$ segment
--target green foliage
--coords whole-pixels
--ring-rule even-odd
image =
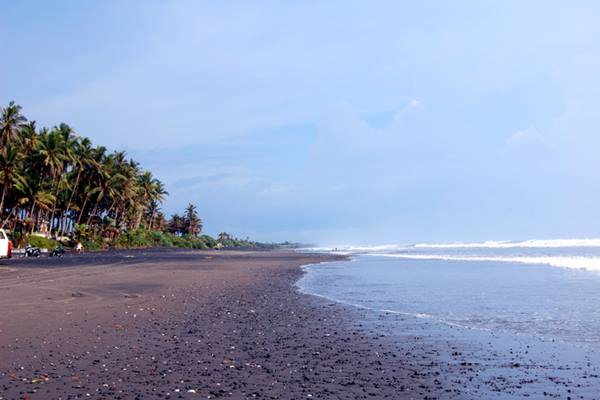
[[[139,228],[141,229],[127,231],[121,234],[117,239],[115,243],[116,247],[126,248],[149,247],[153,245],[154,241],[151,232],[143,228]]]
[[[45,237],[34,235],[29,235],[27,239],[27,241],[30,245],[41,248],[51,250],[60,244],[56,241]]]
[[[158,243],[160,247],[174,247],[174,243],[172,238],[171,235],[170,235],[166,233],[161,233],[159,242]]]
[[[223,247],[232,248],[256,248],[264,246],[258,243],[237,239],[232,237],[223,243],[220,242],[208,235],[195,236],[193,235],[187,235],[179,236],[169,232],[164,232],[152,231],[141,227],[140,229],[123,232],[114,242],[114,246],[118,248],[135,248],[158,247],[173,247],[191,249],[207,249]]]
[[[172,238],[174,246],[179,248],[200,249],[204,249],[211,248],[203,239],[202,237],[196,237],[191,235],[179,236],[169,234]]]
[[[208,248],[213,248],[217,247],[217,240],[208,235],[202,235],[200,238],[203,242]]]
[[[90,140],[77,134],[73,128],[64,123],[48,128],[38,128],[34,121],[27,122],[20,106],[12,102],[5,107],[0,107],[0,183],[2,187],[0,194],[0,222],[7,229],[13,231],[21,219],[27,219],[32,225],[28,232],[49,232],[49,236],[58,237],[73,236],[76,241],[86,242],[100,236],[112,242],[122,229],[136,229],[143,226],[161,230],[165,222],[159,208],[167,194],[164,185],[149,172],[142,169],[139,164],[120,151],[109,152],[104,146],[94,146]],[[71,230],[75,224],[79,225]]]
[[[183,217],[178,214],[173,214],[167,226],[168,232],[178,236],[196,236],[200,235],[203,226],[201,220],[198,215],[196,206],[190,203],[186,208]]]
[[[89,239],[83,241],[82,244],[85,251],[96,251],[101,250],[105,248],[105,244],[103,243],[101,239]]]
[[[186,227],[185,234],[192,236],[198,236],[202,229],[202,222],[198,216],[196,206],[190,203],[186,209],[184,219],[185,217],[185,229]]]
[[[255,242],[249,241],[248,239],[244,240],[242,239],[236,238],[232,235],[226,232],[221,232],[218,237],[217,241],[222,247],[227,248],[270,248],[274,246],[272,245]]]
[[[97,250],[111,246],[122,248],[153,247],[159,246],[201,249],[214,248],[254,248],[268,245],[238,239],[224,231],[217,239],[202,234],[203,224],[195,204],[189,204],[182,214],[174,214],[169,222],[159,208],[168,194],[162,182],[121,151],[110,152],[105,146],[95,146],[89,139],[77,134],[73,128],[64,123],[48,128],[37,128],[35,121],[27,121],[19,105],[11,102],[5,107],[0,107],[0,183],[2,187],[0,194],[0,224],[13,234],[16,246],[27,240],[39,247],[51,249],[60,243],[40,236],[26,236],[26,232],[46,232],[49,237],[72,238],[71,244],[81,242],[86,250]]]
[[[92,236],[92,233],[90,229],[83,224],[75,224],[73,235],[74,240],[80,242],[88,241]]]

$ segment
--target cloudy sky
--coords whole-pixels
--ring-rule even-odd
[[[582,237],[600,237],[600,2],[553,1],[343,1],[238,2],[196,1],[17,1],[5,3],[0,18],[0,103],[14,100],[23,106],[26,116],[48,126],[64,121],[73,125],[77,132],[114,149],[124,149],[166,183],[170,196],[163,208],[168,214],[182,209],[188,201],[197,204],[210,234],[223,230],[263,240],[295,240],[326,244]]]

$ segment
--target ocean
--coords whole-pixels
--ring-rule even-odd
[[[306,267],[309,272],[298,284],[303,291],[340,302],[383,312],[403,314],[460,327],[525,335],[596,347],[600,342],[600,239],[572,240],[533,240],[516,242],[502,241],[469,243],[397,245],[306,249],[312,251],[327,251],[350,255],[352,260]]]
[[[441,369],[431,372],[425,363],[420,369],[436,376],[442,386],[454,387],[457,383],[463,392],[455,398],[487,398],[492,399],[533,398],[600,399],[600,239],[582,240],[552,240],[536,241],[398,245],[303,249],[307,251],[333,252],[348,255],[350,260],[305,266],[306,273],[297,284],[301,291],[361,310],[361,323],[367,323],[377,332],[396,337],[399,349],[414,338],[432,351],[420,355]],[[403,350],[409,355],[417,351],[414,347]]]

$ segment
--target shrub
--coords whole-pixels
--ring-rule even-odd
[[[75,224],[74,229],[73,236],[74,240],[84,242],[89,240],[92,238],[92,234],[90,229],[83,224]]]
[[[84,250],[94,251],[101,250],[105,247],[103,242],[99,239],[93,240],[95,239],[87,239],[89,240],[84,240],[82,243]]]
[[[231,237],[224,241],[220,242],[208,235],[195,236],[189,235],[179,236],[170,232],[162,232],[149,230],[145,228],[140,228],[135,230],[129,230],[122,233],[115,240],[112,245],[118,248],[162,247],[172,247],[192,249],[203,249],[216,248],[220,245],[231,248],[250,247],[258,247],[262,245],[259,243],[236,239]],[[104,248],[106,244],[100,239],[88,239],[83,241],[84,249],[97,250]],[[81,236],[85,236],[86,232],[81,227],[79,230]]]
[[[117,247],[131,248],[140,247],[148,247],[154,244],[152,236],[150,232],[145,229],[138,229],[124,232],[118,238],[116,242]]]
[[[159,245],[163,247],[173,247],[174,245],[173,241],[169,234],[163,233],[160,237]]]
[[[214,248],[217,246],[217,242],[215,239],[208,235],[202,235],[200,238],[205,245],[209,248]]]
[[[31,245],[37,247],[46,249],[51,250],[53,249],[60,244],[60,243],[56,241],[42,236],[34,235],[29,235],[27,238],[27,242]]]

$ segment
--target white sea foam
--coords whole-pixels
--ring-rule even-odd
[[[580,247],[600,247],[600,239],[550,239],[546,240],[507,241],[490,241],[471,243],[445,243],[431,244],[423,243],[417,244],[413,247],[420,248],[557,248]]]
[[[359,246],[345,245],[326,247],[319,247],[305,248],[299,249],[299,251],[320,252],[330,252],[342,254],[353,254],[369,252],[376,252],[387,253],[396,251],[405,250],[411,248],[412,246],[403,245],[395,244],[389,244],[385,245],[361,245]]]
[[[590,238],[586,239],[556,239],[536,240],[514,241],[494,241],[474,242],[470,243],[466,242],[446,243],[420,243],[413,245],[397,244],[375,245],[359,245],[357,246],[345,245],[326,247],[318,247],[299,249],[302,251],[333,252],[345,254],[357,254],[369,252],[384,253],[389,253],[413,248],[434,249],[483,249],[538,248],[559,248],[596,247],[600,248],[600,238]]]
[[[582,269],[592,271],[600,271],[600,257],[568,256],[480,256],[458,255],[411,254],[380,254],[374,253],[369,255],[410,259],[427,260],[467,261],[478,261],[514,263],[533,264],[539,264],[572,269]]]

